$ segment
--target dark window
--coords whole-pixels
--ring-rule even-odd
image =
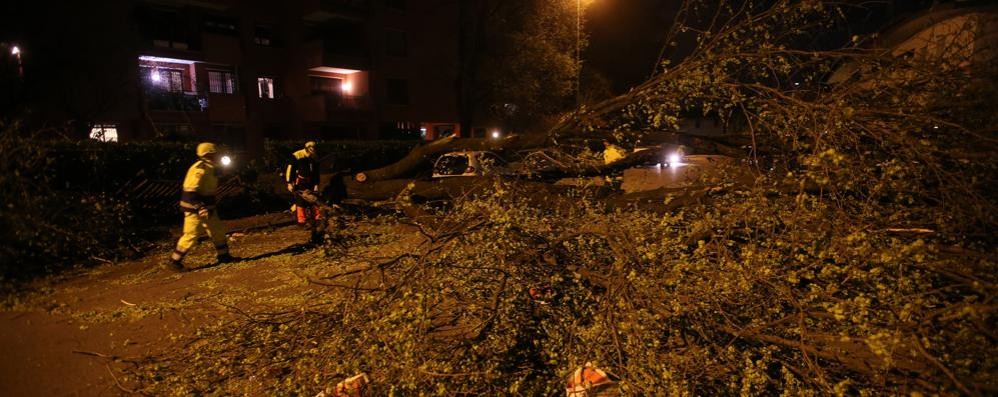
[[[140,33],[146,40],[150,40],[154,46],[179,49],[191,49],[197,46],[191,40],[192,35],[187,30],[188,26],[186,15],[177,9],[150,7],[138,7],[137,14],[138,24]]]
[[[387,79],[387,98],[389,104],[400,105],[405,105],[409,104],[409,97],[408,84],[407,80],[401,79]]]
[[[203,23],[205,32],[230,35],[238,35],[238,23],[236,19],[227,17],[210,15],[205,17]]]
[[[316,76],[309,76],[311,91],[314,94],[336,94],[340,93],[341,79]]]
[[[391,56],[402,57],[408,56],[407,39],[406,31],[388,30],[386,37],[386,53]]]
[[[435,137],[440,138],[446,137],[454,134],[455,130],[455,126],[452,124],[444,124],[440,125],[434,125],[434,133]]]
[[[277,46],[278,44],[273,28],[269,26],[263,25],[256,25],[254,32],[254,43],[263,46]]]
[[[362,23],[354,21],[334,19],[317,26],[307,27],[304,35],[305,41],[314,40],[321,40],[324,51],[336,54],[345,55],[367,55],[368,53],[366,26]]]
[[[404,12],[406,9],[406,0],[385,0],[386,7],[392,10],[397,11]]]
[[[236,94],[236,81],[235,74],[230,71],[224,71],[208,70],[209,92],[221,94]]]

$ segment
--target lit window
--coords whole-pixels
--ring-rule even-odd
[[[234,94],[236,91],[235,74],[230,71],[222,71],[208,70],[209,86],[209,92],[221,94]]]
[[[274,79],[266,77],[258,77],[258,94],[260,98],[267,98],[274,99]]]
[[[92,139],[104,142],[118,142],[118,133],[116,124],[97,124],[92,127],[89,136]]]
[[[185,71],[179,69],[141,65],[140,70],[141,74],[148,77],[149,84],[154,88],[174,92],[181,92],[185,91],[185,87],[190,82],[185,77]]]
[[[314,94],[336,94],[343,90],[344,80],[336,78],[332,78],[317,76],[309,76],[311,92]]]

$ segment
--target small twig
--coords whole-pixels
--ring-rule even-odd
[[[957,388],[967,395],[972,396],[978,396],[979,394],[971,391],[970,389],[959,380],[953,372],[937,359],[926,351],[919,337],[913,337],[915,342],[915,346],[921,355],[922,355],[930,362],[946,375]]]
[[[107,359],[114,360],[118,358],[117,356],[110,356],[103,354],[95,352],[87,351],[83,351],[73,350],[72,353],[92,356]]]
[[[126,393],[133,394],[141,394],[145,395],[144,393],[140,393],[136,391],[125,388],[119,381],[108,364],[105,364],[105,367],[110,375],[114,381],[115,385],[122,391]]]

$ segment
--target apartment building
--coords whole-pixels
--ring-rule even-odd
[[[24,23],[39,38],[25,42],[25,57],[35,51],[37,71],[26,57],[27,79],[37,80],[29,89],[43,108],[55,103],[65,103],[68,110],[54,117],[86,119],[92,138],[125,141],[156,139],[213,139],[254,153],[260,149],[265,139],[379,139],[431,137],[459,131],[456,99],[458,11],[453,2],[430,0],[113,0],[65,5],[65,10],[50,10],[49,28]],[[61,61],[73,64],[67,69],[54,67]],[[42,14],[41,7],[23,13]],[[35,113],[56,113],[44,108]]]

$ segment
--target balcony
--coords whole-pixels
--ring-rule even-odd
[[[369,96],[355,96],[331,95],[324,95],[326,102],[326,106],[327,112],[343,112],[362,111],[369,110],[371,101]]]
[[[160,91],[156,91],[146,91],[145,96],[146,104],[149,110],[162,111],[193,112],[203,112],[207,111],[208,105],[208,98],[195,92],[182,92]]]
[[[306,0],[304,3],[304,13],[303,17],[306,21],[313,22],[323,22],[335,19],[362,20],[366,19],[370,13],[370,0]]]

